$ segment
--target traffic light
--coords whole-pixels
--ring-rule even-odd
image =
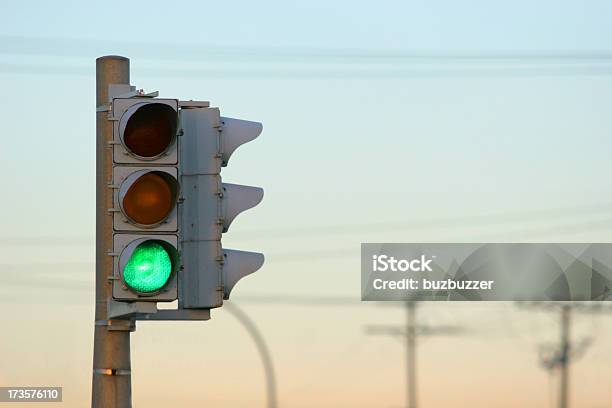
[[[113,218],[113,251],[114,261],[112,297],[115,301],[144,302],[155,302],[174,301],[178,296],[178,276],[180,268],[178,205],[180,193],[179,157],[177,136],[179,132],[179,105],[176,99],[159,99],[139,94],[124,98],[114,98],[112,102],[113,138],[111,143],[113,162],[113,206],[111,210]]]
[[[156,320],[171,319],[199,320],[207,318],[206,310],[221,306],[239,280],[263,266],[263,254],[221,248],[221,238],[238,214],[257,205],[263,198],[262,188],[222,183],[220,172],[238,147],[256,138],[262,131],[261,123],[221,117],[218,108],[210,108],[207,102],[180,102],[175,99],[162,99],[136,92],[113,98],[110,118],[113,122],[112,158],[113,192],[113,247],[114,267],[112,281],[111,315]],[[179,299],[177,312],[158,310],[152,302],[169,302]]]
[[[220,117],[218,109],[209,107],[209,102],[158,98],[157,92],[146,94],[129,84],[129,60],[119,56],[106,56],[96,60],[96,287],[92,406],[106,406],[108,394],[114,396],[114,402],[122,406],[130,406],[130,331],[134,331],[138,320],[171,320],[204,321],[210,319],[210,309],[221,306],[238,280],[262,266],[263,254],[222,249],[221,236],[239,213],[258,204],[264,195],[261,188],[221,183],[220,171],[237,147],[257,137],[262,124]],[[172,302],[161,307],[159,302]]]
[[[223,249],[221,245],[221,237],[238,214],[257,205],[263,198],[262,188],[223,183],[220,175],[221,167],[227,165],[231,155],[239,146],[256,138],[263,131],[260,123],[236,119],[221,117],[218,108],[202,107],[184,108],[179,112],[183,131],[180,152],[182,157],[180,162],[183,201],[180,227],[182,236],[182,256],[184,268],[181,272],[180,303],[184,309],[208,309],[222,306],[223,300],[228,298],[237,281],[260,268],[264,260],[263,254],[243,251]]]

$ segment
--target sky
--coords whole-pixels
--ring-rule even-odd
[[[237,285],[231,300],[248,312],[264,334],[274,355],[281,407],[398,407],[404,399],[404,352],[397,339],[365,335],[366,324],[403,324],[402,308],[359,304],[359,243],[368,242],[484,241],[609,242],[612,225],[612,189],[607,182],[612,166],[608,158],[612,91],[612,3],[604,1],[441,1],[180,2],[138,1],[113,4],[61,1],[4,2],[0,7],[0,130],[4,143],[1,171],[0,302],[4,328],[0,341],[0,385],[64,385],[65,407],[81,407],[88,404],[93,326],[95,57],[114,54],[130,57],[132,85],[170,98],[208,100],[226,116],[259,121],[265,126],[261,137],[238,150],[222,173],[224,181],[264,187],[264,202],[238,217],[222,241],[225,247],[265,252],[266,266]],[[423,304],[418,313],[427,325],[465,325],[466,335],[425,338],[419,349],[419,399],[423,406],[484,407],[542,407],[551,403],[557,380],[538,366],[538,347],[557,338],[557,317],[546,311],[524,311],[509,303],[459,304]],[[134,406],[264,406],[264,387],[258,355],[243,329],[223,308],[208,323],[140,323],[132,341]],[[610,399],[610,315],[576,316],[575,340],[593,336],[594,342],[573,368],[572,400],[580,407],[604,407]],[[354,305],[279,305],[274,299],[299,296],[355,298]]]

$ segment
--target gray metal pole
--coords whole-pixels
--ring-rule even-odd
[[[406,332],[407,360],[407,408],[417,408],[417,398],[416,391],[417,393],[416,366],[416,339],[417,335],[416,330],[416,303],[411,301],[406,302],[407,322]]]
[[[562,306],[561,313],[561,362],[560,385],[559,408],[568,408],[569,403],[568,399],[569,391],[569,378],[570,340],[570,320],[571,306],[566,304]]]
[[[112,124],[107,119],[108,112],[98,110],[96,114],[96,268],[95,321],[93,363],[92,398],[91,407],[96,408],[131,408],[131,400],[130,331],[110,331],[107,310],[107,300],[111,293],[111,287],[108,278],[112,273],[112,258],[108,253],[112,248],[112,218],[107,210],[112,207],[112,194],[108,187],[112,180],[112,157],[108,142],[112,137]],[[109,84],[129,84],[129,59],[118,56],[105,56],[96,59],[96,106],[100,107],[108,104],[108,95]]]
[[[268,408],[277,408],[277,392],[276,379],[271,354],[267,346],[263,337],[250,317],[236,305],[228,302],[224,304],[224,308],[234,315],[242,324],[251,336],[255,343],[263,362],[267,384],[267,390]]]

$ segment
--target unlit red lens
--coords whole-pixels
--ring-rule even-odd
[[[154,172],[150,172],[145,174],[134,181],[123,198],[122,207],[125,215],[135,222],[142,225],[154,225],[166,219],[172,210],[175,204],[177,191],[176,180],[172,177],[164,173]]]
[[[125,146],[133,153],[138,156],[146,158],[154,158],[166,151],[173,142],[176,134],[178,121],[177,112],[169,105],[157,103],[145,104],[137,110],[129,119],[124,132],[123,139]]]

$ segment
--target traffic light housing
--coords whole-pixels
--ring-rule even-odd
[[[136,95],[128,98],[116,98],[112,100],[113,139],[112,143],[113,157],[113,232],[113,247],[114,263],[112,296],[115,301],[163,302],[174,301],[178,296],[178,276],[181,264],[180,259],[178,217],[178,203],[180,194],[178,140],[178,99],[160,99]]]
[[[113,121],[113,137],[111,142],[113,206],[109,209],[113,220],[113,255],[112,297],[109,301],[109,316],[145,320],[204,320],[210,317],[209,309],[222,306],[239,280],[263,266],[263,254],[222,248],[221,238],[238,214],[257,205],[263,199],[263,189],[221,182],[221,168],[227,165],[232,154],[239,146],[255,139],[262,131],[261,123],[221,117],[218,108],[211,108],[208,103],[157,98],[157,93],[144,95],[132,88],[132,92],[112,98],[108,120]],[[170,302],[178,299],[178,310],[158,310],[155,302]]]

